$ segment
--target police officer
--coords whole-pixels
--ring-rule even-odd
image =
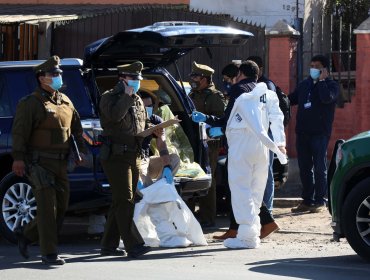
[[[225,101],[222,93],[216,89],[212,81],[212,77],[214,70],[210,67],[206,65],[198,64],[194,61],[192,65],[192,71],[190,75],[190,84],[192,89],[189,95],[193,101],[197,111],[201,112],[207,115],[213,115],[219,117],[223,115],[225,107]],[[219,140],[208,140],[209,154],[209,159],[212,175],[211,187],[206,197],[201,197],[199,201],[200,221],[203,228],[215,226],[216,210],[216,171],[220,142]]]
[[[67,175],[67,159],[70,149],[70,138],[73,133],[80,151],[85,151],[82,135],[82,129],[79,116],[70,99],[59,91],[63,83],[61,75],[63,71],[59,68],[60,60],[58,56],[52,56],[45,62],[34,68],[39,85],[33,93],[21,99],[17,107],[12,130],[13,148],[13,156],[14,160],[12,170],[18,176],[27,175],[31,182],[32,188],[37,204],[37,217],[23,228],[16,228],[19,250],[23,257],[28,258],[29,254],[27,246],[31,243],[39,241],[43,264],[51,265],[62,265],[66,262],[57,255],[57,234],[62,224],[64,215],[68,205],[69,197],[69,185]]]
[[[101,121],[101,125],[103,129],[103,143],[100,152],[102,166],[110,184],[112,192],[112,203],[109,211],[101,246],[101,255],[125,255],[124,251],[118,249],[120,238],[122,238],[128,256],[135,258],[149,252],[150,248],[146,246],[133,221],[134,205],[134,196],[139,178],[140,158],[142,139],[136,136],[148,126],[148,121],[146,110],[142,100],[137,94],[140,87],[140,81],[142,78],[141,71],[143,67],[142,63],[138,61],[131,64],[122,65],[117,67],[119,72],[119,81],[113,89],[103,93],[100,103]]]

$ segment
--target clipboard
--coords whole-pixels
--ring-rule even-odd
[[[177,124],[181,121],[178,119],[172,119],[165,121],[159,124],[149,128],[137,134],[136,135],[136,136],[141,137],[146,137],[150,135],[154,132],[154,130],[161,128],[165,128],[175,124]]]

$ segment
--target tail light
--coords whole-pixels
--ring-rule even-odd
[[[83,137],[87,143],[91,146],[99,146],[102,144],[99,140],[99,135],[101,135],[102,131],[103,131],[100,125],[100,121],[95,119],[93,120],[82,120],[81,122],[83,129]]]

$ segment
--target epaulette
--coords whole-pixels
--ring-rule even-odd
[[[24,101],[28,99],[32,96],[32,94],[28,94],[30,95],[27,95],[21,98],[19,101],[20,102]]]
[[[61,98],[63,102],[68,104],[72,104],[72,102],[67,95],[63,94],[64,93],[59,93],[61,96]]]

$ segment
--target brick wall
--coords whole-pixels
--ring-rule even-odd
[[[297,65],[296,64],[297,45],[298,41],[297,38],[289,35],[285,36],[271,36],[269,39],[269,70],[268,77],[273,81],[287,94],[293,91],[296,86]],[[296,110],[294,107],[292,119],[285,130],[286,134],[287,149],[290,157],[296,157],[295,144],[295,135],[294,131],[295,123],[295,114]]]

